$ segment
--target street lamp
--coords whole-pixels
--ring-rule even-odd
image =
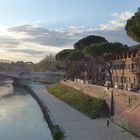
[[[111,103],[110,116],[113,116],[114,114],[114,102],[113,89],[111,91]]]

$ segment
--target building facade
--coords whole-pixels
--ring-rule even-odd
[[[129,48],[129,51],[121,53],[122,54],[116,54],[113,59],[112,73],[113,83],[114,81],[114,86],[124,89],[129,90],[137,90],[137,89],[140,85],[140,45],[136,45]]]

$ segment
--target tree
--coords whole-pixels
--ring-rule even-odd
[[[91,45],[91,44],[95,44],[98,43],[96,44],[100,43],[107,42],[107,41],[104,37],[92,35],[91,35],[89,36],[88,36],[79,40],[78,42],[74,44],[74,48],[77,50],[82,50],[87,47]]]
[[[50,54],[48,55],[46,55],[41,61],[37,63],[32,65],[32,71],[43,71],[41,72],[50,71],[56,71],[56,61],[54,55]]]
[[[63,61],[67,59],[66,58],[70,52],[71,53],[73,50],[74,49],[66,49],[64,50],[63,50],[59,52],[55,55],[55,59],[59,61]]]
[[[94,44],[89,47],[85,49],[85,52],[93,58],[95,63],[98,65],[100,65],[104,67],[108,74],[111,85],[113,87],[112,73],[111,69],[112,71],[113,62],[113,58],[115,54],[121,53],[128,50],[126,49],[128,48],[127,46],[117,42],[113,43],[105,42],[107,43],[98,44]]]
[[[80,67],[79,63],[81,60],[85,58],[84,54],[82,54],[84,53],[78,50],[75,50],[71,52],[71,54],[70,52],[66,58],[69,63],[69,68],[67,74],[68,72],[68,75],[74,79],[75,78],[79,78],[80,74]]]
[[[67,55],[66,59],[71,62],[77,62],[83,59],[84,59],[85,56],[84,56],[83,52],[76,50],[73,51]]]
[[[133,15],[135,16],[132,16],[129,20],[128,18],[127,23],[125,27],[126,32],[128,36],[137,42],[140,42],[140,8],[138,8],[137,12]]]

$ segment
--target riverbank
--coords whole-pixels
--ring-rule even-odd
[[[109,127],[106,126],[107,119],[91,119],[86,116],[73,108],[66,104],[47,92],[45,88],[45,86],[39,85],[30,85],[30,88],[39,99],[45,108],[47,108],[47,110],[53,124],[58,125],[63,129],[65,136],[65,140],[94,140],[92,139],[101,140],[117,140],[115,139],[124,140],[140,140],[120,127],[111,122]]]
[[[34,98],[38,103],[43,113],[44,117],[44,118],[48,124],[51,131],[52,135],[54,139],[55,140],[63,140],[64,138],[64,134],[61,129],[60,129],[58,125],[55,125],[54,121],[53,123],[49,115],[49,111],[47,107],[45,105],[37,95],[31,87],[32,86],[27,86],[25,87]]]
[[[66,103],[71,106],[83,113],[92,119],[99,118],[105,118],[109,116],[109,108],[105,101],[105,100],[94,97],[92,97],[83,93],[82,91],[79,91],[75,89],[60,83],[54,83],[56,84],[52,84],[47,87],[47,90],[53,95]]]

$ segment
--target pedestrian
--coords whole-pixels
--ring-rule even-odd
[[[109,127],[109,120],[107,120],[107,127]]]
[[[109,90],[109,83],[107,83],[107,90]]]
[[[130,106],[131,100],[129,96],[128,98],[128,103],[130,108]]]

